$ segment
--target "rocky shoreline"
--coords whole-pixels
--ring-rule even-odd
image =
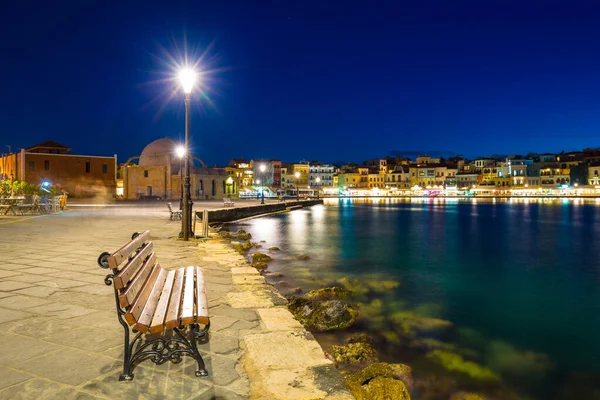
[[[386,297],[386,293],[399,287],[400,282],[392,280],[362,280],[350,278],[341,278],[334,282],[323,283],[322,287],[300,295],[302,288],[291,288],[287,293],[287,308],[307,330],[314,333],[328,357],[344,377],[347,389],[359,400],[392,398],[402,400],[412,399],[421,400],[510,400],[524,398],[502,383],[498,374],[476,362],[477,356],[473,350],[452,342],[457,336],[457,329],[451,322],[433,316],[424,316],[423,310],[407,309],[405,305],[391,304]],[[284,278],[282,272],[269,272],[269,263],[280,249],[272,247],[262,250],[268,244],[252,242],[252,235],[241,229],[230,233],[226,225],[216,228],[223,237],[229,239],[236,251],[248,258],[254,268],[264,276]],[[399,363],[388,355],[400,352],[408,356]],[[297,260],[310,260],[309,255],[296,255]],[[329,340],[322,340],[328,335]]]

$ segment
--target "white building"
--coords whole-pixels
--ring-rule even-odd
[[[333,187],[333,176],[335,171],[335,167],[331,165],[325,164],[321,164],[319,165],[315,164],[313,165],[309,165],[309,186],[314,187],[318,186],[321,188],[329,188]],[[317,184],[317,179],[318,177],[320,180]]]

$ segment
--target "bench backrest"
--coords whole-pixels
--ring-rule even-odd
[[[145,231],[120,249],[108,257],[109,266],[113,271],[115,275],[113,281],[115,287],[118,291],[119,304],[124,308],[131,306],[139,295],[143,295],[144,289],[155,280],[160,269],[154,251],[154,245],[150,238],[150,231]]]
[[[168,205],[167,206],[169,210],[171,213],[173,212],[172,205],[170,202],[166,204]]]

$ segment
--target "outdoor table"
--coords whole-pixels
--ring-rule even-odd
[[[12,196],[8,197],[0,198],[0,209],[5,208],[4,215],[7,215],[9,211],[12,211],[13,215],[16,215],[17,203],[20,201],[24,200],[26,198],[23,196]]]

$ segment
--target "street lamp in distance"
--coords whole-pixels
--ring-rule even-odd
[[[181,85],[185,94],[185,108],[186,112],[185,123],[185,144],[184,148],[185,162],[185,177],[183,201],[184,208],[183,206],[182,230],[180,235],[185,241],[189,240],[189,236],[194,233],[191,230],[191,224],[192,204],[190,189],[190,153],[189,149],[190,121],[190,94],[196,82],[196,71],[186,67],[180,70],[178,77]]]
[[[299,182],[300,172],[295,172],[296,182],[297,196],[297,200],[299,200]]]
[[[263,186],[265,181],[265,178],[266,164],[261,164],[259,168],[260,169],[263,180]],[[261,204],[265,204],[264,199],[264,187],[261,187]]]
[[[319,199],[320,193],[320,187],[319,189],[321,179],[318,177],[316,177],[317,191],[317,199]]]

